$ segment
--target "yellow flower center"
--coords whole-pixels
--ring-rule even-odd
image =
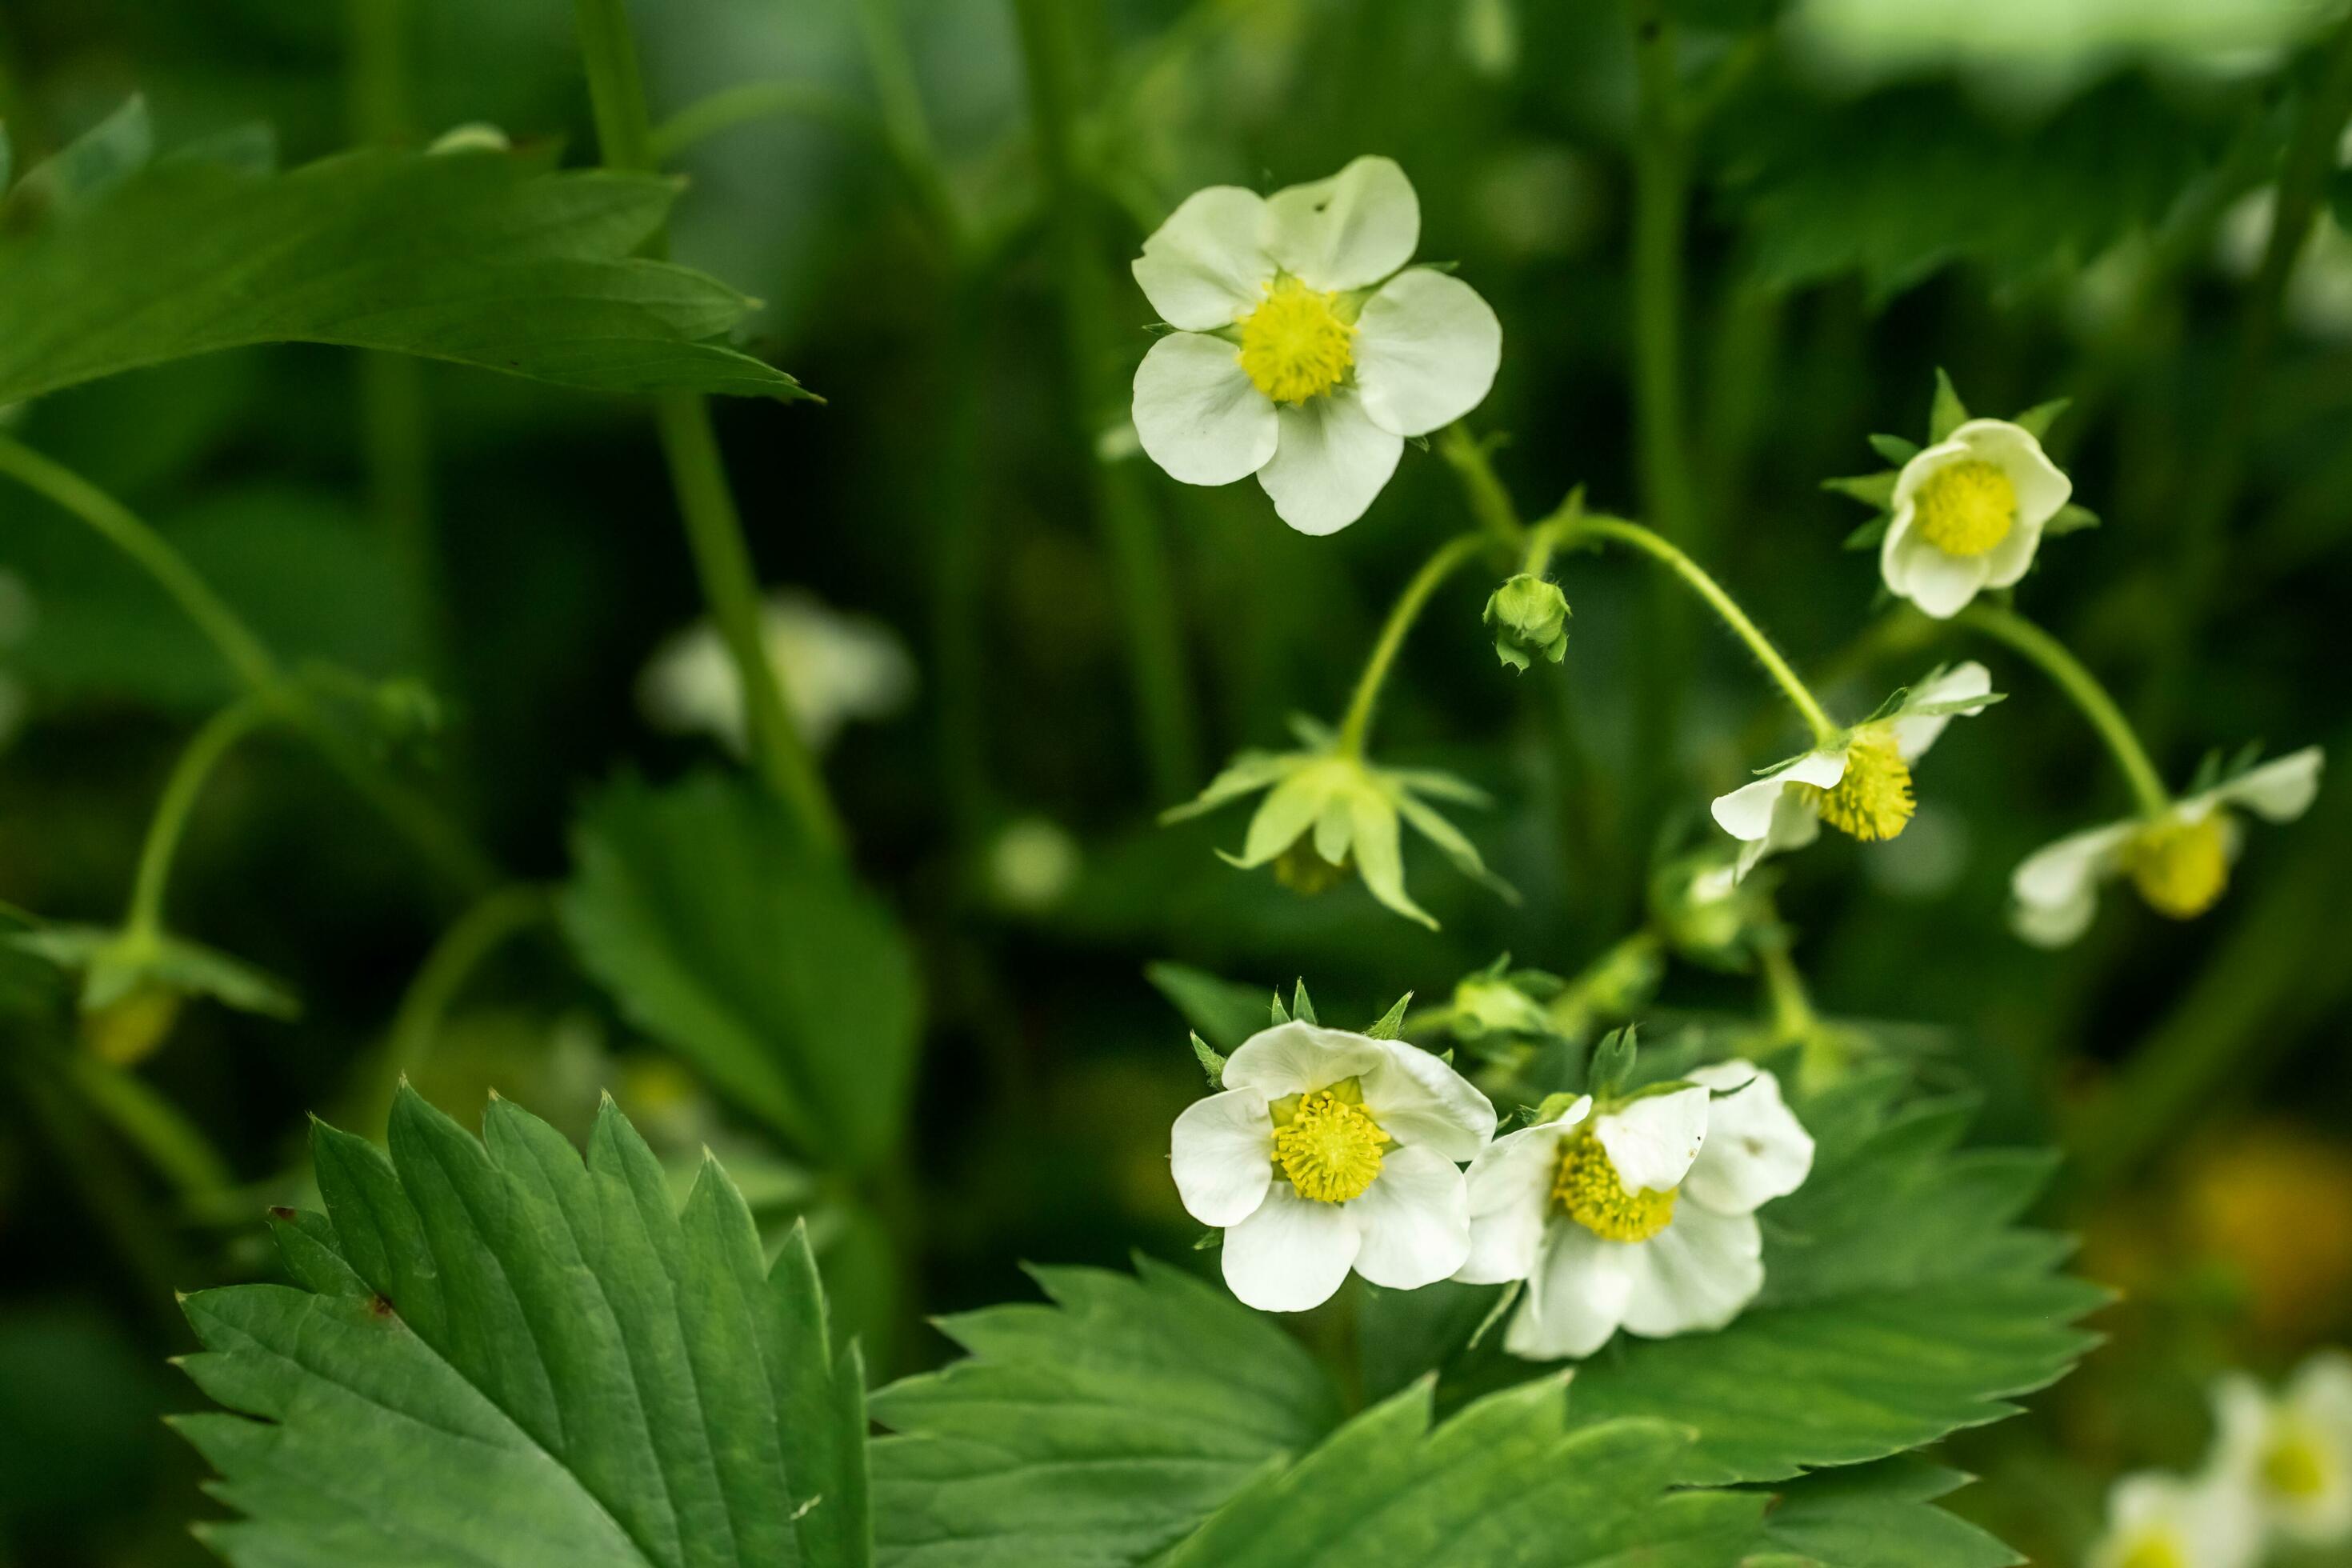
[[[1847,745],[1845,771],[1837,784],[1826,791],[1807,784],[1795,787],[1814,790],[1823,821],[1864,843],[1898,837],[1915,812],[1911,775],[1889,729],[1873,726],[1855,734]]]
[[[2015,489],[2009,477],[1996,465],[1970,458],[1938,469],[1922,484],[1915,498],[1915,517],[1921,534],[1930,543],[1952,556],[1971,557],[1983,554],[2000,543],[2012,531],[2017,510]]]
[[[1673,1219],[1676,1191],[1628,1190],[1601,1142],[1588,1130],[1563,1139],[1550,1197],[1561,1213],[1603,1239],[1622,1242],[1644,1241],[1664,1230]]]
[[[1252,382],[1267,397],[1276,402],[1297,404],[1329,392],[1341,382],[1352,365],[1353,324],[1341,316],[1338,296],[1311,290],[1297,279],[1286,276],[1266,286],[1266,300],[1241,320],[1240,363]]]
[[[1280,853],[1272,863],[1272,871],[1277,884],[1294,892],[1309,897],[1320,895],[1340,883],[1352,872],[1352,856],[1346,856],[1337,864],[1328,860],[1314,847],[1311,834],[1305,834]]]
[[[2281,1497],[2301,1500],[2317,1497],[2326,1489],[2326,1468],[2320,1450],[2308,1434],[2291,1429],[2267,1447],[2261,1458],[2260,1474],[2264,1488]]]
[[[2192,1568],[2187,1555],[2176,1535],[2167,1532],[2145,1534],[2134,1541],[2116,1562],[2116,1568]]]
[[[1274,1163],[1302,1196],[1323,1203],[1344,1203],[1361,1194],[1379,1173],[1385,1150],[1393,1144],[1360,1103],[1360,1087],[1355,1079],[1275,1102]]]
[[[2134,884],[2148,905],[2162,915],[2178,920],[2192,919],[2210,908],[2226,888],[2229,868],[2224,831],[2218,813],[2190,823],[2172,817],[2143,829],[2129,844],[2124,859]]]

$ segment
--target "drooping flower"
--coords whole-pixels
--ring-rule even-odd
[[[2033,433],[2011,421],[1980,418],[1964,421],[1944,440],[1921,450],[1904,463],[1894,489],[1890,523],[1881,543],[1881,571],[1887,589],[1937,619],[1954,616],[1986,587],[2008,587],[2020,581],[2030,567],[2045,526],[2069,500],[2073,483],[2048,458]]]
[[[1287,752],[1246,751],[1237,755],[1194,800],[1161,814],[1162,823],[1185,820],[1264,789],[1269,792],[1251,820],[1241,854],[1223,857],[1242,869],[1272,863],[1277,879],[1304,893],[1323,891],[1354,869],[1381,905],[1434,930],[1438,922],[1408,896],[1403,880],[1401,826],[1407,823],[1439,847],[1462,873],[1514,900],[1517,893],[1486,868],[1475,847],[1423,797],[1433,797],[1484,807],[1489,799],[1483,792],[1443,772],[1376,768],[1322,725],[1300,718],[1293,722],[1305,748]]]
[[[1620,1330],[1654,1339],[1723,1327],[1753,1300],[1765,1279],[1757,1209],[1797,1189],[1811,1172],[1814,1142],[1785,1105],[1775,1076],[1743,1060],[1697,1068],[1686,1086],[1600,1106],[1582,1096],[1553,1120],[1499,1138],[1473,1163],[1468,1175],[1472,1250],[1454,1278],[1473,1284],[1526,1280],[1525,1292],[1504,1341],[1510,1352],[1536,1361],[1591,1355]]]
[[[2308,1546],[2333,1546],[2352,1540],[2352,1357],[2340,1351],[2324,1351],[2308,1358],[2275,1398],[2251,1377],[2238,1373],[2220,1380],[2214,1396],[2219,1432],[2212,1466],[2218,1475],[2233,1479],[2252,1497],[2264,1525],[2280,1538]]]
[[[1496,1117],[1487,1099],[1439,1058],[1400,1040],[1375,1038],[1295,1019],[1261,1032],[1241,1045],[1222,1067],[1222,1089],[1188,1108],[1173,1123],[1171,1170],[1185,1208],[1202,1224],[1223,1228],[1223,1272],[1237,1299],[1262,1310],[1301,1311],[1328,1300],[1351,1268],[1378,1286],[1414,1289],[1454,1273],[1470,1251],[1469,1205],[1460,1163],[1475,1157],[1492,1137]]]
[[[1213,186],[1189,196],[1148,240],[1131,269],[1147,297],[1172,329],[1147,353],[1134,380],[1133,422],[1144,450],[1171,476],[1188,484],[1224,485],[1255,474],[1286,523],[1307,534],[1329,534],[1360,518],[1392,474],[1405,438],[1433,431],[1474,409],[1489,390],[1500,359],[1501,328],[1493,311],[1471,287],[1440,270],[1408,267],[1421,235],[1418,198],[1401,167],[1385,157],[1358,157],[1333,177],[1262,196],[1240,186]]]
[[[1972,661],[1932,671],[1880,714],[1712,802],[1716,823],[1743,843],[1734,870],[1742,879],[1766,856],[1810,845],[1817,837],[1822,821],[1865,843],[1900,835],[1915,811],[1910,768],[1937,738],[1951,717],[1977,714],[1996,700],[1986,667]]]
[[[2248,1494],[2227,1478],[2210,1475],[2190,1479],[2155,1471],[2122,1477],[2109,1491],[2105,1529],[2086,1558],[2087,1568],[2251,1568],[2262,1545],[2259,1520]]]
[[[787,590],[772,594],[762,605],[761,626],[764,647],[803,740],[814,750],[824,750],[846,721],[887,718],[905,706],[915,689],[915,665],[895,632],[876,618],[835,610],[803,591]],[[717,626],[705,618],[674,635],[658,649],[639,679],[639,708],[654,725],[672,732],[713,734],[740,754],[747,748],[746,719],[740,679]]]
[[[2013,928],[2027,941],[2042,947],[2063,947],[2079,937],[2095,913],[2098,886],[2111,878],[2127,875],[2146,902],[2161,915],[2184,920],[2204,913],[2224,892],[2240,835],[2231,808],[2242,808],[2274,824],[2302,816],[2316,795],[2325,755],[2315,745],[2273,760],[2185,797],[2159,815],[2124,820],[2079,832],[2048,845],[2018,865],[2011,879]]]

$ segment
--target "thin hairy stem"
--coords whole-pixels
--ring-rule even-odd
[[[239,741],[283,711],[269,695],[251,693],[215,713],[200,728],[173,766],[143,842],[125,925],[125,937],[133,942],[152,942],[163,931],[162,910],[173,863],[188,818],[213,769]]]
[[[2109,693],[2072,652],[2047,631],[2010,610],[1977,603],[1955,616],[1957,623],[1992,637],[2021,654],[2049,675],[2087,719],[2118,764],[2143,815],[2159,816],[2171,806],[2171,797],[2133,728]]]
[[[1381,690],[1403,642],[1433,593],[1452,573],[1486,548],[1489,542],[1480,533],[1461,534],[1439,549],[1416,574],[1397,600],[1360,675],[1341,724],[1338,744],[1341,752],[1362,754]]]

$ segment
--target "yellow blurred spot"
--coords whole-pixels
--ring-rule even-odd
[[[1965,557],[1982,555],[2000,543],[2013,529],[2017,508],[2014,487],[2006,474],[1995,465],[1978,459],[1968,459],[1942,468],[1924,482],[1915,499],[1915,516],[1920,533],[1928,542],[1950,555]]]
[[[80,1025],[83,1043],[93,1054],[116,1066],[131,1066],[150,1057],[170,1035],[181,1007],[183,998],[176,993],[160,986],[143,985],[103,1007],[83,1015]]]
[[[2229,872],[2226,839],[2219,815],[2210,815],[2193,823],[2168,818],[2142,830],[2131,842],[2124,858],[2135,886],[2150,907],[2162,915],[2178,920],[2192,919],[2210,908],[2225,889]]]

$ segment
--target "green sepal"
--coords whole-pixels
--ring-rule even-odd
[[[1892,523],[1892,512],[1881,511],[1850,531],[1842,543],[1843,548],[1850,551],[1861,551],[1877,548]]]
[[[2097,514],[2086,508],[2070,501],[2063,505],[2044,523],[2043,537],[2053,537],[2099,527],[2101,521]]]
[[[1270,1013],[1273,1025],[1276,1026],[1289,1023],[1292,1016],[1286,1007],[1277,990],[1272,997]]]
[[[1822,481],[1822,489],[1843,495],[1874,508],[1885,509],[1891,506],[1899,474],[1897,469],[1888,469],[1865,475],[1832,478]]]
[[[1949,438],[1953,431],[1970,417],[1969,412],[1959,397],[1948,375],[1939,365],[1936,371],[1936,387],[1929,416],[1929,445],[1940,444]]]
[[[1368,1037],[1377,1039],[1400,1039],[1402,1035],[1402,1023],[1413,994],[1409,991],[1402,995],[1367,1031]]]
[[[1614,1097],[1631,1074],[1638,1050],[1638,1034],[1636,1026],[1629,1025],[1607,1034],[1593,1048],[1588,1078],[1589,1089],[1597,1100]]]
[[[1312,1026],[1320,1024],[1302,977],[1295,982],[1293,1000],[1291,1005],[1291,1014],[1294,1018]]]
[[[1922,449],[1917,444],[1898,436],[1874,433],[1867,437],[1869,446],[1883,458],[1898,468],[1906,463]]]
[[[1215,1051],[1196,1032],[1189,1036],[1193,1053],[1204,1072],[1211,1089],[1223,1090],[1222,1078],[1228,1058]]]
[[[2044,439],[2050,427],[2071,405],[2072,398],[2061,397],[2037,405],[2016,416],[2012,422],[2034,437],[2037,442]]]

